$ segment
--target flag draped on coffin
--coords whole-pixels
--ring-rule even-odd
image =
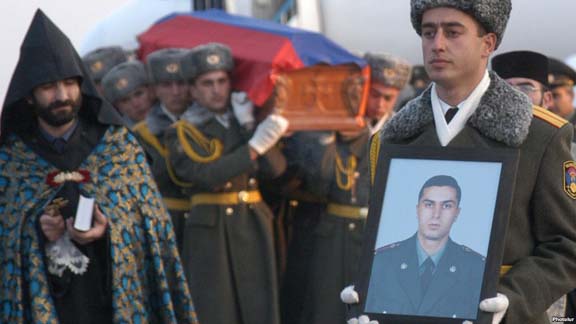
[[[368,69],[364,60],[354,55],[321,34],[291,27],[264,20],[242,16],[232,15],[220,10],[208,10],[189,13],[171,14],[158,21],[138,37],[140,44],[138,55],[143,60],[150,53],[156,50],[169,47],[188,48],[211,42],[217,42],[225,44],[231,48],[235,61],[235,68],[233,74],[234,88],[245,91],[256,105],[262,105],[273,91],[275,77],[280,73],[320,64],[336,65],[347,64],[355,64],[363,70],[363,74],[368,74]]]

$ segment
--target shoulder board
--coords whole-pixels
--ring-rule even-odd
[[[375,254],[377,253],[384,252],[382,251],[393,249],[398,247],[402,245],[401,244],[400,242],[395,242],[381,247],[375,250]]]
[[[460,245],[460,247],[465,253],[469,253],[475,256],[481,257],[484,261],[485,257],[484,256],[470,248],[464,245]]]
[[[162,157],[166,157],[166,148],[160,142],[156,136],[151,133],[145,120],[138,123],[133,127],[133,131],[139,135],[144,141],[156,149]]]
[[[569,122],[565,119],[541,107],[537,106],[533,106],[533,116],[544,121],[548,123],[557,128],[560,128]]]
[[[379,153],[380,145],[380,132],[377,132],[371,136],[370,143],[370,151],[369,155],[370,161],[370,175],[371,185],[373,185],[375,180],[375,175],[377,162]]]

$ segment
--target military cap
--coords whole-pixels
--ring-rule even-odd
[[[111,69],[102,79],[102,84],[104,95],[109,101],[113,103],[125,97],[138,88],[149,84],[148,79],[144,64],[139,61],[129,61],[120,64]]]
[[[153,83],[157,83],[165,81],[177,81],[184,80],[181,61],[183,56],[190,50],[178,48],[166,48],[155,51],[147,56],[147,63],[150,80]]]
[[[400,89],[404,88],[411,75],[411,65],[403,59],[389,54],[382,54],[368,53],[363,56],[371,68],[371,80],[384,84],[384,85]]]
[[[574,86],[576,83],[576,73],[571,67],[559,60],[554,58],[549,57],[548,60],[549,67],[548,74],[549,72],[548,79],[551,88],[562,86]]]
[[[221,70],[231,72],[234,67],[234,62],[230,48],[224,44],[218,43],[210,43],[202,45],[196,47],[182,59],[186,68],[185,71],[185,76],[187,80],[192,80],[201,75],[208,72]]]
[[[539,82],[545,86],[548,86],[548,59],[546,56],[536,52],[528,51],[512,51],[495,56],[492,60],[492,68],[501,78],[505,79],[518,77],[531,79]]]
[[[412,73],[410,83],[413,84],[417,82],[418,81],[424,81],[426,84],[430,81],[427,73],[424,66],[422,65],[414,65],[412,68]]]
[[[82,60],[90,72],[91,76],[95,82],[99,83],[107,72],[115,66],[128,60],[128,58],[124,50],[118,46],[111,46],[109,47],[101,47],[90,52],[83,56]]]
[[[488,33],[495,33],[497,37],[496,49],[501,42],[510,14],[512,7],[511,0],[411,0],[411,22],[418,35],[421,35],[421,30],[422,18],[425,11],[439,7],[448,7],[460,10],[476,19],[484,28]]]

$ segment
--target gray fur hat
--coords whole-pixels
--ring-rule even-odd
[[[185,80],[183,74],[181,60],[184,55],[190,51],[186,49],[174,48],[166,48],[155,51],[147,56],[147,63],[149,75],[151,83],[157,83],[165,81],[176,81]]]
[[[411,0],[411,18],[412,24],[418,35],[421,35],[421,29],[422,17],[425,11],[439,7],[448,7],[460,10],[473,17],[489,32],[495,33],[497,37],[496,49],[501,42],[512,8],[511,0]]]
[[[402,90],[409,80],[411,75],[411,66],[405,59],[388,54],[365,53],[364,58],[371,68],[371,80],[377,82],[384,84],[386,86],[393,87]]]
[[[183,57],[183,64],[185,67],[184,73],[187,80],[192,80],[201,75],[208,72],[220,70],[231,72],[234,67],[234,62],[230,48],[224,44],[218,43],[210,43],[198,46],[192,49],[192,51]]]
[[[144,64],[139,61],[128,61],[130,62],[125,62],[118,65],[113,68],[103,77],[102,82],[103,91],[106,98],[113,103],[125,97],[138,88],[142,86],[147,86],[149,82]]]
[[[101,47],[90,52],[83,56],[82,60],[90,72],[91,76],[95,82],[99,83],[107,72],[111,70],[115,66],[128,60],[128,57],[124,50],[119,46],[112,46],[108,47]]]

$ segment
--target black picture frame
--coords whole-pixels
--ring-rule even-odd
[[[491,324],[492,313],[481,312],[477,307],[480,301],[486,298],[495,296],[503,253],[505,238],[515,181],[518,159],[517,149],[479,149],[424,147],[396,145],[382,145],[379,151],[371,197],[356,287],[360,297],[360,303],[350,309],[353,316],[365,314],[383,324],[391,323],[416,324],[460,324],[465,320],[470,320],[477,324]],[[450,245],[450,251],[457,251],[459,257],[451,259],[447,243],[440,258],[428,289],[423,293],[419,289],[415,295],[415,284],[420,282],[420,278],[412,277],[417,273],[423,273],[417,258],[418,227],[412,229],[412,237],[405,235],[406,239],[400,241],[398,237],[411,221],[419,224],[416,209],[420,207],[419,203],[423,182],[437,175],[447,175],[462,182],[460,203],[467,203],[478,217],[467,219],[468,227],[460,235],[465,241]],[[448,227],[451,242],[454,227],[468,212],[465,205],[458,209],[457,220]],[[405,215],[407,210],[399,207],[411,199],[413,215]],[[472,290],[471,297],[459,298],[458,291]],[[478,265],[478,255],[485,256],[483,271]],[[460,279],[441,281],[452,274],[458,274]],[[460,290],[460,285],[467,282],[471,285]],[[468,248],[468,242],[474,243],[476,248]],[[450,304],[454,304],[454,313],[450,314],[451,308]],[[459,300],[455,303],[449,303],[450,299]],[[402,251],[411,251],[408,257]],[[432,291],[433,285],[439,291]]]

